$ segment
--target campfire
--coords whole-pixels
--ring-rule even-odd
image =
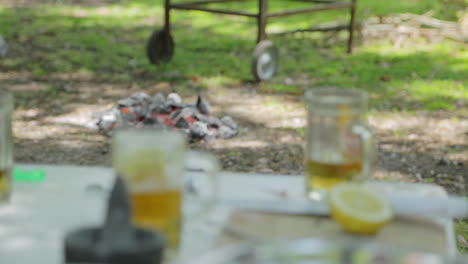
[[[176,93],[171,93],[167,97],[160,92],[151,97],[144,92],[135,93],[128,97],[118,101],[116,106],[99,117],[97,124],[100,132],[105,135],[110,136],[113,130],[117,128],[136,127],[134,128],[149,127],[167,130],[183,131],[191,141],[211,141],[218,138],[227,139],[233,137],[237,134],[238,128],[237,124],[228,115],[220,118],[211,115],[211,108],[206,99],[199,95],[196,102],[192,104],[185,104],[180,96]]]

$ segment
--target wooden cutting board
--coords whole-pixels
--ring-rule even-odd
[[[443,254],[447,254],[450,247],[444,226],[441,222],[435,219],[417,220],[394,220],[380,231],[376,236],[355,236],[344,232],[338,224],[328,217],[314,216],[297,216],[257,212],[238,210],[232,213],[218,243],[222,245],[239,242],[244,239],[274,240],[281,239],[317,238],[328,239],[372,240],[386,245],[403,248],[433,252]]]

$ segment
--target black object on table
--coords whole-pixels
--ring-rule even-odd
[[[92,227],[79,229],[66,235],[64,243],[65,263],[85,263],[120,264],[158,264],[162,262],[164,253],[164,240],[161,234],[146,229],[133,226],[131,220],[131,209],[127,191],[122,177],[117,177],[114,187],[109,198],[107,214],[105,225],[101,227]]]

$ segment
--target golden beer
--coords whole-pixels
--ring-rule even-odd
[[[351,181],[357,176],[359,175],[362,169],[362,161],[353,161],[342,163],[328,163],[320,162],[312,160],[308,160],[305,165],[306,175],[307,193],[318,190],[326,190],[330,188],[336,184],[344,182]]]
[[[0,201],[8,199],[9,194],[11,190],[11,184],[10,179],[11,175],[10,174],[11,170],[9,169],[5,169],[7,170],[0,170]]]
[[[318,87],[309,90],[305,93],[307,108],[307,128],[305,137],[306,143],[304,151],[305,157],[305,168],[304,179],[307,195],[310,199],[319,200],[326,198],[328,189],[339,183],[351,181],[363,181],[369,177],[374,166],[375,156],[375,147],[373,134],[366,124],[365,119],[365,114],[367,110],[368,96],[365,92],[348,88],[326,87]]]
[[[161,190],[157,191],[144,193],[132,193],[131,198],[133,213],[133,219],[134,223],[152,229],[161,231],[165,234],[167,243],[170,248],[177,248],[179,245],[181,225],[181,204],[182,196],[180,190]]]
[[[180,239],[181,221],[182,189],[179,184],[170,181],[175,178],[168,175],[167,169],[169,165],[165,154],[159,150],[149,149],[133,152],[127,156],[125,161],[115,165],[116,169],[120,171],[128,183],[130,190],[130,197],[132,205],[132,219],[134,223],[163,233],[169,248],[178,248]]]
[[[212,156],[200,153],[186,151],[186,138],[183,134],[171,131],[163,131],[156,129],[121,129],[112,135],[112,163],[115,170],[125,181],[128,187],[132,208],[132,220],[134,224],[146,227],[161,233],[165,236],[167,247],[165,253],[166,258],[171,259],[179,254],[179,248],[181,243],[183,224],[192,219],[183,220],[183,216],[196,216],[211,205],[216,193],[214,177],[217,173],[218,164]],[[202,184],[194,185],[189,189],[184,188],[186,174],[185,168],[199,168],[205,171],[206,177]],[[183,202],[184,197],[190,200],[189,206]],[[204,175],[200,175],[197,179],[203,179]]]

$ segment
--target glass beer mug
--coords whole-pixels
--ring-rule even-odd
[[[151,129],[131,129],[116,131],[112,139],[112,157],[113,167],[118,174],[124,178],[129,189],[132,211],[132,220],[135,224],[147,227],[154,230],[160,231],[165,235],[167,246],[176,252],[180,244],[183,215],[191,217],[201,213],[213,205],[216,197],[216,175],[219,170],[218,162],[213,156],[206,153],[189,151],[186,150],[186,137],[181,133]],[[192,168],[202,170],[204,174],[198,174],[196,178],[188,179],[184,177],[186,168]]]
[[[372,132],[364,123],[364,115],[367,110],[368,97],[366,93],[351,89],[345,89],[326,87],[313,89],[306,92],[307,122],[305,157],[305,173],[306,193],[309,198],[317,200],[323,199],[328,189],[337,184],[343,182],[365,180],[370,174],[374,166],[375,158],[375,147]]]

